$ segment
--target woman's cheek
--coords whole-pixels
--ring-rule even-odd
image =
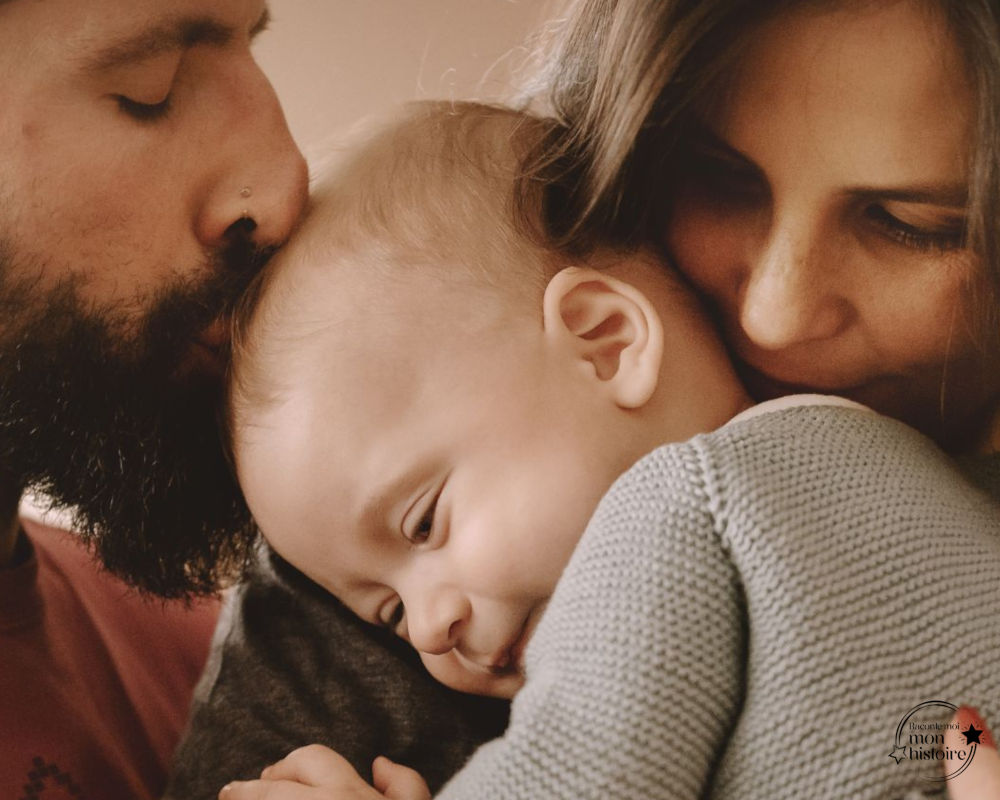
[[[900,367],[939,364],[965,357],[983,342],[984,300],[990,293],[976,257],[966,252],[953,254],[931,253],[922,254],[891,252],[893,248],[886,248],[889,252],[879,252],[870,264],[869,288],[864,306],[864,324],[885,351],[895,353]]]
[[[665,243],[668,252],[680,271],[688,277],[698,289],[719,304],[726,305],[726,295],[734,294],[741,282],[741,276],[745,269],[747,251],[753,223],[745,215],[728,210],[699,199],[681,197],[676,204],[666,227]]]

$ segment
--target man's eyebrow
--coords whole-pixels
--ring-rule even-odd
[[[93,73],[104,72],[121,66],[146,60],[166,52],[182,50],[201,44],[221,46],[228,44],[234,37],[236,30],[233,26],[207,16],[195,17],[186,16],[168,20],[108,45],[85,60],[84,71]],[[251,39],[266,29],[271,19],[269,11],[266,6],[261,15],[248,32]]]

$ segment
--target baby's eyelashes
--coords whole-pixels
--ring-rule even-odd
[[[387,603],[383,608],[379,615],[380,619],[380,624],[389,630],[405,639],[405,632],[402,625],[405,617],[405,608],[401,599],[397,597],[394,602]]]
[[[439,499],[443,490],[443,485],[429,497],[426,508],[421,511],[418,521],[408,529],[404,523],[403,536],[413,545],[422,545],[428,542],[434,532],[435,524],[435,518]]]

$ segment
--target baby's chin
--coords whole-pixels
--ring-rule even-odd
[[[433,678],[448,687],[461,692],[504,699],[512,699],[524,684],[524,676],[519,666],[515,665],[501,669],[489,670],[467,666],[450,653],[442,655],[421,654],[421,658],[426,668]]]

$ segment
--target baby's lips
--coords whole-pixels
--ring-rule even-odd
[[[487,667],[492,671],[497,672],[501,672],[507,668],[511,662],[510,649],[508,648],[502,651],[491,659]]]

